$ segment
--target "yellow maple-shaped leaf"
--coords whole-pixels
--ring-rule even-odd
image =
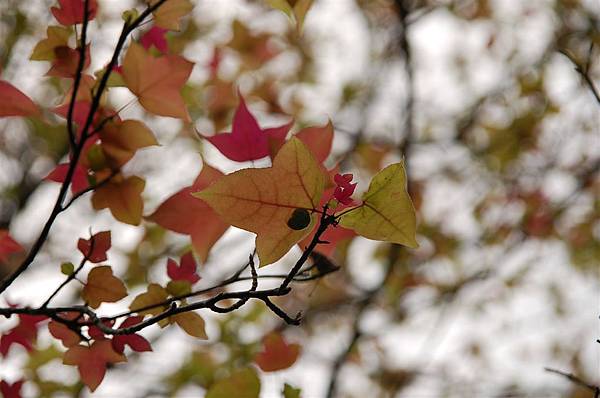
[[[94,268],[89,272],[87,280],[81,294],[83,299],[93,308],[98,308],[102,302],[115,302],[127,296],[127,291],[125,286],[121,280],[113,275],[112,268],[109,266],[99,266]]]
[[[137,150],[141,148],[158,144],[151,130],[142,122],[135,120],[125,120],[125,121],[109,124],[103,128],[100,134],[102,150],[109,161],[112,167],[118,168],[128,162],[134,155]]]
[[[194,312],[185,312],[170,317],[171,321],[176,323],[180,327],[190,336],[205,340],[208,339],[205,329],[205,322],[203,318],[198,314]]]
[[[137,96],[140,103],[147,111],[157,115],[180,118],[186,121],[191,120],[181,94],[181,89],[188,79],[194,64],[178,55],[169,55],[154,57],[139,44],[133,42],[129,47],[124,59],[122,76],[127,87]]]
[[[161,5],[158,9],[153,12],[155,25],[165,29],[179,31],[180,29],[179,19],[192,11],[193,5],[190,0],[169,0]],[[153,0],[148,3],[153,4],[158,0]]]
[[[416,217],[414,207],[407,190],[407,182],[406,173],[403,162],[401,162],[387,167],[374,176],[367,191],[363,196],[363,203],[359,206],[342,215],[340,220],[339,225],[353,230],[358,234],[370,239],[393,242],[413,248],[419,247],[415,239],[416,225]]]
[[[319,203],[324,190],[325,178],[313,156],[303,143],[298,138],[291,138],[279,151],[270,168],[243,169],[223,177],[204,190],[193,194],[206,202],[229,224],[256,233],[256,246],[261,266],[275,262],[288,252],[291,247],[309,233],[314,225],[319,214],[312,211],[319,210]]]
[[[30,57],[31,60],[46,61],[51,61],[56,58],[55,49],[58,47],[64,47],[68,46],[69,38],[71,34],[72,30],[70,27],[54,26],[49,26],[47,29],[47,38],[42,40],[36,44]]]
[[[143,202],[141,194],[145,186],[145,180],[136,176],[131,176],[127,178],[117,175],[109,182],[101,186],[94,191],[92,198],[92,206],[97,210],[109,208],[113,216],[118,220],[125,223],[133,225],[139,225],[142,216],[143,208]]]
[[[136,312],[140,315],[151,315],[156,316],[170,308],[167,306],[158,306],[144,311],[143,308],[164,302],[169,298],[169,294],[166,289],[156,283],[148,284],[147,291],[136,296],[130,305],[129,309]],[[170,319],[163,319],[157,323],[162,327],[164,327],[170,323]]]

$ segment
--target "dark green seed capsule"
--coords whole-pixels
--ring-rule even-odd
[[[288,227],[294,230],[301,230],[305,228],[309,225],[311,220],[310,215],[308,210],[304,209],[295,209],[290,217],[287,222]]]

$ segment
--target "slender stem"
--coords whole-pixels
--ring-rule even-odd
[[[84,256],[79,265],[74,271],[74,272],[67,276],[67,277],[56,289],[42,305],[41,308],[47,307],[53,298],[71,281],[76,278],[77,274],[82,270],[92,253],[94,249],[95,241],[94,237],[92,235],[90,246],[88,252]]]
[[[72,151],[76,146],[76,134],[73,130],[73,116],[76,99],[83,73],[83,70],[85,66],[86,47],[87,31],[89,19],[89,0],[85,0],[84,4],[83,21],[81,39],[79,43],[79,60],[72,89],[71,99],[68,110],[67,119],[67,130]]]

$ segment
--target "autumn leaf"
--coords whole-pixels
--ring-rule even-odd
[[[15,116],[38,116],[40,112],[36,104],[25,94],[11,84],[3,80],[0,80],[0,117]]]
[[[153,26],[153,27],[144,33],[140,38],[140,44],[145,48],[143,49],[149,50],[153,46],[159,51],[164,54],[168,53],[168,45],[165,34],[168,30],[157,26]]]
[[[304,128],[294,135],[303,142],[307,146],[314,156],[318,163],[322,163],[327,159],[331,151],[334,133],[333,125],[330,120],[325,126],[320,127],[316,126]]]
[[[222,133],[212,136],[203,136],[224,155],[229,159],[240,162],[260,159],[270,155],[270,141],[279,142],[283,142],[288,132],[291,127],[292,123],[273,128],[261,129],[253,115],[249,111],[243,97],[240,92],[239,97],[239,104],[234,116],[231,133]]]
[[[135,352],[143,352],[152,351],[150,343],[142,336],[136,333],[124,335],[115,335],[112,340],[112,346],[115,352],[122,354],[126,344]],[[126,319],[120,324],[119,328],[126,328],[134,326],[142,322],[143,318],[142,316],[133,316]]]
[[[113,216],[118,220],[125,223],[133,225],[139,225],[142,216],[143,208],[143,202],[141,194],[145,186],[145,181],[141,178],[136,176],[132,176],[125,178],[119,175],[95,190],[92,197],[92,206],[97,210],[109,208]]]
[[[63,324],[53,320],[48,324],[48,328],[51,335],[62,342],[63,345],[67,348],[78,345],[82,338],[76,333]]]
[[[127,296],[127,291],[125,286],[122,281],[113,275],[112,268],[109,266],[99,266],[94,268],[89,272],[87,282],[83,288],[81,295],[84,300],[93,308],[98,308],[102,302],[115,302]]]
[[[9,383],[4,380],[0,380],[0,395],[5,398],[22,398],[21,392],[21,388],[25,380],[19,380],[13,383]]]
[[[145,310],[141,309],[164,302],[168,299],[169,295],[167,291],[161,286],[155,283],[150,283],[147,288],[147,291],[136,296],[128,308],[132,311],[136,312],[140,315],[158,315],[168,309],[168,306],[159,306]],[[164,319],[159,322],[159,326],[164,327],[170,323],[169,319]]]
[[[58,0],[59,7],[52,7],[51,12],[60,24],[67,26],[82,23],[84,19],[84,10],[85,0]],[[96,14],[98,5],[96,0],[89,0],[88,7],[88,21],[93,20]]]
[[[81,192],[89,187],[89,182],[87,176],[87,171],[82,165],[78,163],[75,169],[71,182],[71,192],[76,193]],[[63,183],[66,177],[69,167],[69,163],[63,163],[56,166],[44,179],[47,180],[56,182]]]
[[[141,105],[148,111],[157,115],[180,118],[187,122],[191,120],[180,92],[183,86],[188,79],[194,64],[178,55],[166,55],[155,58],[150,54],[139,44],[132,42],[126,53],[122,67],[122,75],[126,85],[138,98]]]
[[[363,204],[351,210],[345,210],[341,217],[339,225],[353,230],[358,234],[370,239],[393,242],[413,248],[419,247],[415,239],[416,223],[416,217],[414,208],[406,187],[406,173],[403,162],[387,167],[374,176],[367,191],[363,196]]]
[[[272,167],[259,169],[243,169],[223,177],[206,189],[193,195],[206,201],[223,219],[230,224],[257,234],[256,242],[257,252],[262,266],[275,262],[288,252],[291,247],[310,232],[316,220],[316,213],[311,212],[318,208],[325,184],[325,178],[312,155],[303,143],[296,138],[293,138],[284,145],[275,158]],[[291,228],[288,223],[296,210],[310,212],[310,222],[301,229]]]
[[[107,365],[122,362],[126,362],[126,358],[121,354],[116,353],[113,349],[110,340],[100,340],[93,342],[91,346],[78,345],[70,347],[63,357],[63,364],[68,365],[77,366],[82,382],[93,392],[99,386],[103,379],[106,371]]]
[[[174,281],[186,281],[193,284],[199,281],[200,277],[197,273],[197,265],[191,252],[188,252],[182,256],[179,265],[173,260],[169,258],[167,262],[167,273],[169,277]]]
[[[175,232],[190,235],[193,247],[202,262],[206,261],[211,248],[229,227],[214,211],[210,206],[203,201],[193,197],[191,193],[204,189],[224,175],[220,171],[204,163],[202,170],[192,185],[181,190],[170,197],[162,203],[154,213],[146,218],[165,228]]]
[[[22,252],[23,250],[22,246],[19,244],[10,236],[8,231],[0,229],[0,262],[5,262],[8,260],[8,256],[12,254]]]
[[[70,28],[59,26],[49,26],[47,29],[47,38],[43,39],[37,43],[32,52],[30,59],[40,61],[52,61],[56,58],[55,51],[56,47],[61,47],[68,46],[69,39],[73,30]]]
[[[220,380],[213,384],[208,390],[205,398],[229,398],[233,397],[240,398],[258,398],[260,394],[260,380],[256,372],[253,368],[245,368],[234,372],[228,377]]]
[[[54,58],[51,67],[46,74],[48,76],[70,78],[74,78],[78,72],[78,68],[80,53],[78,49],[74,49],[67,46],[54,47]],[[84,69],[88,67],[91,63],[90,50],[90,46],[87,44],[84,54]]]
[[[180,31],[179,19],[189,14],[193,8],[193,4],[188,0],[169,0],[160,6],[157,10],[153,11],[155,25],[164,29]],[[154,0],[149,3],[154,4],[158,0]]]
[[[106,252],[111,248],[111,231],[103,231],[95,234],[88,240],[81,238],[78,241],[77,246],[79,250],[87,259],[89,261],[93,263],[97,263],[108,260]]]
[[[33,351],[33,345],[37,338],[38,328],[38,324],[46,319],[46,316],[38,316],[23,314],[19,314],[19,323],[7,332],[0,336],[0,355],[5,356],[7,355],[12,345],[17,344],[21,345],[28,351]]]
[[[184,312],[171,316],[170,319],[171,321],[177,323],[177,325],[183,329],[188,335],[204,340],[208,339],[205,329],[205,322],[203,318],[198,314],[194,312]]]
[[[130,160],[134,155],[138,149],[159,144],[151,130],[142,122],[135,120],[126,120],[108,124],[100,131],[101,144],[102,150],[110,164],[114,169],[118,169]]]
[[[271,333],[263,338],[263,350],[255,356],[254,360],[261,369],[266,372],[273,372],[291,367],[296,361],[300,352],[300,346],[297,344],[288,344],[284,339],[282,335],[278,333]]]

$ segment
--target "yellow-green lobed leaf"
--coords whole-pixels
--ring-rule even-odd
[[[367,191],[363,197],[363,204],[341,216],[340,225],[346,228],[352,229],[358,234],[370,239],[397,243],[413,248],[419,247],[415,239],[416,227],[416,217],[414,207],[407,190],[407,182],[406,173],[403,162],[401,162],[387,167],[374,176]]]

